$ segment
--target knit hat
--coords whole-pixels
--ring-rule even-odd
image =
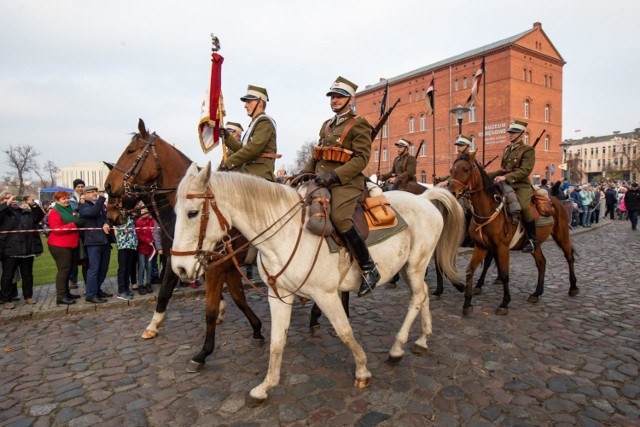
[[[74,188],[80,184],[85,185],[86,185],[84,181],[83,180],[78,178],[73,181],[73,188],[76,189]]]

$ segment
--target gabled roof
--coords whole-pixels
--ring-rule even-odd
[[[504,39],[466,52],[408,72],[385,80],[380,81],[371,85],[368,85],[361,91],[357,93],[360,94],[375,90],[384,87],[387,82],[391,84],[416,75],[424,74],[430,71],[434,71],[444,66],[485,54],[491,51],[515,44],[519,40],[527,35],[539,30],[562,61],[565,62],[555,47],[551,42],[542,29],[540,23],[534,23],[534,26],[526,31]]]

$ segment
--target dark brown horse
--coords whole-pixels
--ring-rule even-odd
[[[497,314],[507,314],[510,300],[509,285],[509,248],[513,237],[517,230],[507,213],[503,198],[480,164],[475,159],[475,152],[470,155],[463,154],[454,162],[451,172],[451,179],[448,187],[458,198],[467,193],[472,210],[473,217],[468,231],[475,243],[471,260],[466,271],[466,284],[463,314],[469,314],[472,310],[471,300],[473,292],[472,287],[473,275],[479,263],[490,253],[495,255],[498,271],[498,276],[503,285],[503,299],[496,311]],[[579,292],[574,271],[574,251],[570,239],[567,214],[561,203],[557,199],[550,197],[555,211],[552,224],[537,227],[537,238],[538,244],[533,254],[538,272],[537,286],[535,292],[529,296],[528,301],[536,304],[544,291],[544,278],[546,267],[546,261],[540,246],[550,235],[563,252],[568,264],[570,284],[569,295],[575,297]],[[517,250],[522,248],[524,241],[524,235],[512,249]],[[537,219],[538,213],[532,205],[532,210]]]
[[[142,200],[161,228],[163,244],[166,254],[166,264],[154,314],[151,321],[141,336],[145,339],[155,338],[165,318],[167,305],[179,280],[171,268],[171,258],[168,254],[172,245],[175,223],[175,190],[192,161],[180,151],[154,133],[148,133],[144,123],[140,118],[138,125],[138,132],[134,135],[107,177],[105,184],[105,190],[110,196],[108,213],[110,220],[117,224],[122,222],[122,213],[115,204],[115,199],[126,195]],[[247,304],[240,275],[231,259],[224,263],[207,270],[205,294],[206,336],[202,350],[192,358],[186,370],[193,372],[201,370],[206,358],[214,351],[216,322],[218,318],[223,286],[226,281],[230,296],[250,322],[253,332],[253,338],[256,345],[265,341],[261,333],[262,323]],[[233,248],[239,248],[247,241],[233,229]],[[237,259],[242,261],[246,255],[246,250],[237,254]]]

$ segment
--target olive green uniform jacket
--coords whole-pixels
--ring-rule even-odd
[[[247,131],[243,137],[244,146],[239,142],[230,134],[226,140],[226,145],[236,153],[228,157],[225,163],[229,170],[234,170],[244,173],[255,175],[266,179],[275,183],[275,159],[260,157],[262,153],[277,154],[276,134],[276,130],[272,121],[268,116],[262,114],[252,119]]]
[[[341,143],[342,147],[353,152],[351,159],[345,163],[311,159],[304,168],[302,172],[321,174],[326,172],[335,171],[339,179],[340,183],[330,188],[331,198],[331,221],[339,233],[345,233],[353,227],[352,217],[357,204],[357,200],[361,195],[365,187],[365,178],[362,172],[368,164],[371,153],[371,126],[363,117],[354,115],[350,111],[340,116],[336,116],[324,122],[320,130],[318,146],[324,147],[339,146],[339,140],[346,125],[353,117],[357,121]]]
[[[415,176],[417,167],[417,161],[415,156],[411,156],[407,151],[404,155],[397,156],[394,160],[392,171],[382,175],[380,178],[384,182],[394,175],[397,179],[396,182],[403,182],[407,180],[416,180]]]
[[[522,210],[522,218],[526,221],[533,221],[533,215],[530,210],[531,192],[531,184],[529,178],[535,164],[535,151],[531,146],[525,145],[521,138],[519,138],[504,149],[500,170],[488,173],[491,178],[498,176],[505,176],[506,181],[515,191]],[[519,167],[517,163],[521,152],[524,152]]]

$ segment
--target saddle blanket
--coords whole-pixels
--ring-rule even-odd
[[[511,250],[515,246],[525,233],[522,223],[521,221],[513,237],[509,247]],[[550,216],[548,217],[540,216],[536,223],[536,227],[545,227],[554,224],[554,217]]]
[[[366,242],[367,246],[370,247],[382,242],[403,230],[407,228],[408,226],[406,222],[398,212],[398,211],[391,207],[394,211],[397,219],[397,225],[390,228],[378,230],[370,230]],[[339,253],[340,247],[331,236],[325,237],[331,253]]]

